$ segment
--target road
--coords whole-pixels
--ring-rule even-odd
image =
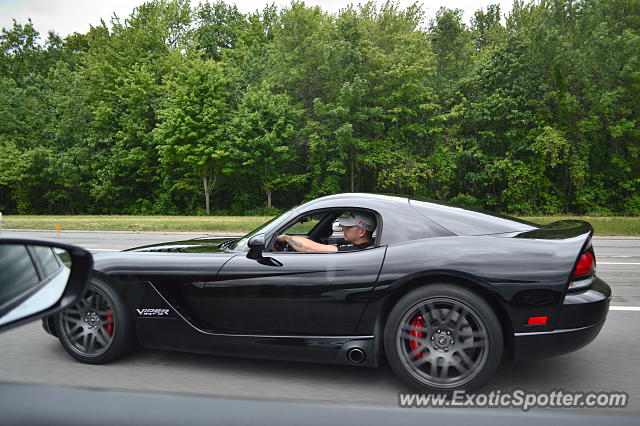
[[[396,379],[388,368],[374,369],[300,363],[228,358],[206,355],[142,349],[112,364],[100,366],[83,365],[73,360],[53,337],[46,334],[37,322],[0,334],[0,381],[128,390],[153,391],[245,398],[396,405],[397,393],[409,390]],[[640,307],[640,238],[595,238],[594,243],[598,264],[598,274],[612,286],[614,294],[611,311],[603,329],[594,342],[577,352],[557,357],[522,363],[505,363],[487,389],[499,389],[504,392],[516,388],[537,391],[560,389],[571,391],[607,390],[629,392],[630,398],[626,413],[640,413],[640,338],[635,327],[640,320],[640,311],[633,307]],[[195,234],[63,232],[59,234],[39,232],[4,232],[3,236],[23,236],[54,239],[79,245],[94,251],[115,250],[157,242],[193,238]]]

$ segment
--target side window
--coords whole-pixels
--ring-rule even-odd
[[[332,232],[332,237],[339,239],[337,240],[342,240],[344,237],[344,233],[342,228],[339,223],[339,220],[336,218],[332,225],[333,233]],[[373,232],[372,233],[371,237],[373,241],[377,241],[378,231],[377,220],[376,222],[376,226]]]
[[[371,211],[348,208],[335,208],[297,217],[296,223],[290,223],[288,227],[279,231],[278,235],[285,234],[291,236],[305,237],[317,244],[305,244],[303,249],[298,250],[282,242],[274,243],[273,251],[325,252],[330,251],[326,246],[332,246],[340,252],[355,251],[375,247],[378,234],[379,216]]]

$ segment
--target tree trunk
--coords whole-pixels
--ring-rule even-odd
[[[354,157],[352,153],[350,164],[351,178],[351,191],[352,193],[355,192],[355,181],[354,183],[355,178],[354,161]]]
[[[270,190],[265,189],[265,190],[267,197],[267,207],[269,207],[269,209],[272,205],[272,191]]]
[[[210,216],[210,194],[208,178],[205,176],[203,176],[204,192],[205,196],[206,214],[208,216]]]

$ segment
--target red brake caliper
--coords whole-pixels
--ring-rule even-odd
[[[411,322],[411,327],[420,328],[424,327],[424,321],[423,316],[419,315]],[[414,351],[420,346],[420,342],[417,340],[409,340],[409,346],[412,352]],[[411,330],[410,335],[419,339],[422,339],[424,336],[422,331],[415,330]],[[422,359],[423,350],[416,355],[416,359]]]
[[[108,309],[106,312],[105,322],[110,322],[104,326],[107,333],[109,336],[113,336],[114,327],[113,320],[113,314],[112,309]]]

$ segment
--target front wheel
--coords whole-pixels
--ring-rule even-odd
[[[492,377],[499,365],[503,354],[503,338],[501,326],[494,312],[487,302],[476,294],[462,287],[446,284],[434,284],[415,289],[399,300],[390,313],[385,327],[384,342],[386,355],[394,372],[408,383],[423,390],[441,392],[450,392],[457,389],[473,390],[482,386]]]
[[[55,316],[56,328],[61,343],[67,352],[79,361],[92,364],[101,364],[109,362],[115,359],[131,349],[134,337],[133,325],[125,303],[114,289],[102,280],[93,278],[89,285],[85,294],[75,305],[61,312]]]

